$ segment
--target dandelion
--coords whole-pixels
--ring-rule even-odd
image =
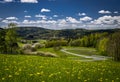
[[[87,80],[84,80],[84,82],[87,82]]]
[[[118,80],[119,80],[119,78],[115,78]]]
[[[52,77],[53,75],[54,74],[50,74],[49,77]]]
[[[39,71],[38,73],[37,71],[37,75],[40,75]]]
[[[112,82],[115,82],[113,79]]]
[[[74,75],[75,74],[70,75],[73,77]]]
[[[12,77],[12,75],[7,76],[10,77]]]
[[[107,81],[109,79],[106,78],[105,80]]]
[[[43,68],[43,66],[39,66],[39,68]]]
[[[90,80],[90,78],[87,79]]]
[[[19,73],[17,72],[15,72],[15,75],[19,75]]]
[[[7,70],[9,70],[9,68],[4,69]]]
[[[80,79],[80,77],[77,78]]]
[[[4,76],[2,79],[3,80],[5,80]]]
[[[46,81],[41,81],[44,82]]]
[[[29,76],[33,76],[33,74],[29,74]]]
[[[22,71],[21,67],[20,69],[19,67],[19,71]]]

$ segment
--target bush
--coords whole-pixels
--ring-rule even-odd
[[[33,44],[32,48],[33,46],[35,49],[44,48],[46,46],[44,44],[37,43]]]
[[[79,39],[75,40],[74,40],[70,42],[70,46],[80,46],[81,42],[81,40]]]
[[[27,52],[30,53],[36,51],[36,48],[34,46],[33,48],[31,44],[25,44],[22,49],[22,52],[26,54]]]
[[[50,41],[46,42],[45,47],[47,48],[57,46],[67,46],[67,41],[63,40],[57,40],[55,41]]]
[[[56,51],[58,51],[62,49],[62,47],[60,46],[55,46],[52,48]]]
[[[44,53],[46,52],[39,52],[41,51],[37,52],[33,55],[38,55],[46,57],[56,57],[58,56],[52,53],[48,52]]]
[[[31,50],[32,49],[32,45],[30,44],[25,44],[22,49],[25,50]]]

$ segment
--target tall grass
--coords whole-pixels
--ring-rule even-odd
[[[52,58],[36,56],[32,56],[14,55],[0,55],[0,82],[103,82],[120,82],[120,63],[108,61],[94,62],[83,62],[72,60],[65,58]]]

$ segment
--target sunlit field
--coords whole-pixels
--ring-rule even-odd
[[[0,82],[120,82],[120,63],[111,61],[90,62],[82,62],[78,60],[73,60],[66,58],[52,58],[36,56],[20,55],[2,55],[1,53],[0,58]]]

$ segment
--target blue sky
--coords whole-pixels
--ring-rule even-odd
[[[34,26],[52,29],[68,29],[81,28],[94,29],[98,29],[115,28],[119,28],[120,26],[120,0],[0,0],[0,26],[3,27],[7,25],[12,22],[13,23],[17,23],[18,26]]]

